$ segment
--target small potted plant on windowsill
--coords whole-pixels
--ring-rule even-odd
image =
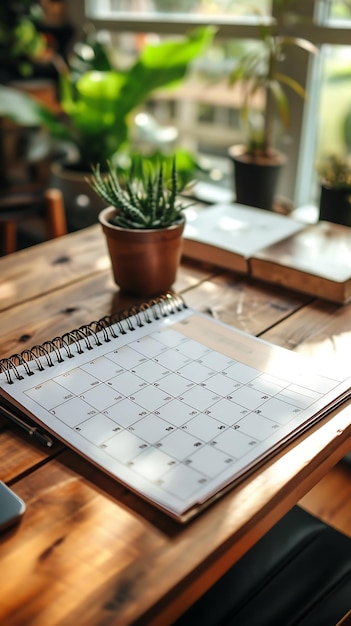
[[[182,236],[185,223],[184,210],[187,206],[178,197],[179,189],[176,162],[173,158],[170,176],[166,177],[164,163],[147,171],[143,164],[133,162],[131,170],[125,178],[117,174],[115,169],[109,164],[107,175],[101,173],[99,164],[93,167],[93,175],[88,179],[92,189],[109,205],[99,213],[99,220],[106,238],[116,284],[124,291],[140,296],[154,296],[168,291],[174,283],[182,252]]]
[[[322,159],[317,167],[320,183],[319,219],[341,224],[351,227],[351,156],[348,154],[336,155],[338,154],[331,154]]]
[[[258,46],[245,53],[231,73],[229,79],[229,86],[240,85],[244,93],[243,102],[240,113],[246,139],[241,145],[230,146],[228,152],[230,158],[234,165],[234,176],[237,202],[266,209],[272,209],[279,175],[282,167],[286,161],[286,156],[275,147],[276,133],[278,125],[286,131],[290,125],[290,114],[286,88],[291,90],[301,97],[305,97],[304,87],[282,69],[289,49],[293,47],[302,49],[309,53],[317,53],[317,48],[309,40],[289,34],[288,21],[297,18],[286,8],[289,2],[284,0],[275,0],[277,20],[269,26],[264,21],[259,25],[260,39]]]

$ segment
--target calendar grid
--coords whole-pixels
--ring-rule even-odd
[[[56,365],[54,375],[49,367],[37,372],[33,378],[24,376],[13,388],[13,394],[35,416],[55,433],[103,469],[146,497],[177,516],[210,497],[239,476],[257,460],[263,457],[317,414],[325,404],[326,390],[332,395],[340,385],[340,381],[297,373],[291,379],[252,364],[253,350],[246,351],[250,358],[238,358],[212,347],[204,335],[201,341],[190,336],[182,322],[195,323],[204,318],[187,309],[173,318],[155,320],[153,329],[141,324],[131,336],[118,336],[115,341],[98,341],[104,334],[100,333],[93,351],[84,349],[74,357]],[[250,342],[260,346],[260,340],[251,337]]]

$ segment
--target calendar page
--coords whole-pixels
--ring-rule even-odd
[[[97,332],[98,342],[89,346],[84,338],[72,347],[72,357],[68,358],[64,348],[60,348],[61,358],[49,366],[44,355],[31,364],[30,376],[24,364],[17,367],[19,375],[10,383],[4,373],[0,374],[2,393],[23,411],[93,463],[134,491],[178,519],[191,510],[195,511],[219,492],[239,479],[261,460],[325,414],[335,401],[341,401],[349,390],[351,383],[312,373],[310,365],[302,356],[274,346],[189,309],[185,309],[145,324],[131,326],[122,334],[120,325],[115,328],[114,337],[107,339],[106,330]]]

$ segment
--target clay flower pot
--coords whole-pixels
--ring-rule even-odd
[[[182,234],[184,229],[185,221],[162,229],[131,229],[119,227],[108,222],[115,212],[115,207],[108,207],[99,213],[99,220],[106,238],[115,282],[121,289],[134,295],[149,297],[159,295],[169,290],[175,281],[178,267],[180,263],[182,248]]]

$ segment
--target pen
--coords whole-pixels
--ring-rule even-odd
[[[0,409],[0,413],[5,417],[24,430],[29,436],[34,438],[47,447],[52,447],[53,441],[48,435],[35,426],[30,425],[18,417],[5,407],[1,406]]]

